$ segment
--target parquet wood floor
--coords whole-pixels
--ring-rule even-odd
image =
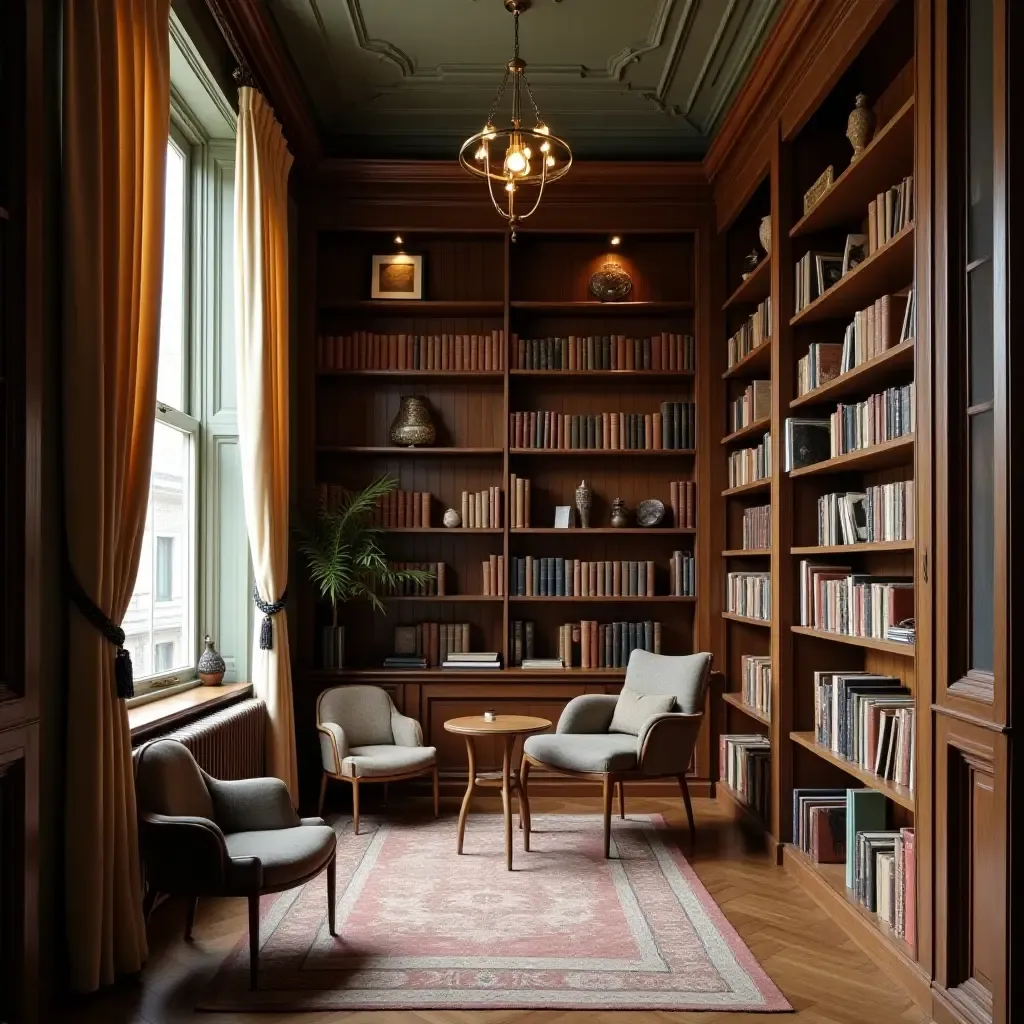
[[[708,799],[693,799],[699,840],[687,853],[696,872],[761,964],[797,1011],[782,1018],[803,1024],[928,1024],[929,1018],[914,1005],[905,991],[885,975],[780,868],[773,865],[744,838],[725,809]],[[191,946],[182,941],[183,909],[167,903],[155,912],[149,926],[151,957],[139,982],[121,986],[59,1011],[63,1024],[294,1024],[521,1024],[768,1024],[769,1015],[720,1012],[606,1012],[522,1011],[322,1012],[302,1014],[193,1013],[198,994],[247,926],[245,900],[201,900]],[[597,798],[564,799],[538,798],[531,802],[535,813],[595,813],[594,829],[600,829]],[[677,800],[628,799],[627,813],[662,813],[673,826],[685,829],[685,817]],[[475,807],[491,809],[485,797]]]

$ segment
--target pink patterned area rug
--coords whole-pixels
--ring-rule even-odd
[[[330,937],[326,919],[326,881],[323,875],[299,889],[265,898],[262,910],[260,989],[248,990],[248,942],[243,938],[221,967],[197,1008],[206,1010],[513,1009],[784,1011],[792,1008],[735,932],[678,849],[659,814],[614,821],[612,859],[603,859],[600,817],[536,815],[530,853],[523,853],[520,832],[515,837],[515,872],[505,870],[502,816],[480,813],[469,818],[463,857],[457,856],[454,820],[404,822],[363,820],[360,836],[352,836],[350,819],[335,824],[339,837],[337,880],[337,937]]]

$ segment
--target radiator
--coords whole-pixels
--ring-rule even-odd
[[[261,777],[265,775],[264,760],[267,723],[267,711],[265,703],[258,699],[247,699],[153,739],[169,738],[179,740],[190,750],[200,767],[216,779],[229,780]],[[137,758],[140,747],[133,754]]]

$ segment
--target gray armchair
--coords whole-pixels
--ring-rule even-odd
[[[211,777],[198,766],[188,748],[174,739],[158,739],[145,746],[137,757],[136,786],[141,842],[147,881],[152,891],[187,899],[185,939],[190,939],[198,896],[247,896],[249,905],[250,987],[257,988],[259,953],[259,896],[298,887],[327,869],[329,933],[335,933],[335,833],[319,818],[299,818],[293,808],[286,785],[275,777],[224,782]]]
[[[625,817],[624,786],[625,781],[675,777],[681,790],[691,834],[695,829],[686,776],[703,718],[706,691],[710,673],[711,655],[662,656],[635,649],[630,656],[623,689],[631,700],[631,720],[624,714],[613,723],[620,696],[593,693],[576,697],[565,706],[554,734],[533,735],[525,740],[520,783],[526,791],[530,766],[538,766],[559,774],[601,780],[603,789],[604,854],[609,857],[612,792],[618,785],[620,816]],[[527,815],[523,822],[525,848],[529,850],[530,823]],[[648,715],[644,710],[645,702],[662,708]]]

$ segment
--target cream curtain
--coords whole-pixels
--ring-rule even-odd
[[[279,123],[261,93],[245,86],[239,90],[239,110],[236,143],[235,222],[235,313],[238,419],[245,513],[256,588],[262,602],[273,607],[283,598],[288,580],[289,526],[289,361],[287,181],[292,161]],[[255,692],[266,701],[269,711],[266,757],[268,772],[287,783],[294,804],[299,800],[289,644],[285,611],[275,611],[266,624],[264,613],[257,609],[251,672]],[[271,648],[260,643],[269,625]]]
[[[145,526],[154,426],[163,252],[164,179],[169,116],[169,0],[65,0],[63,41],[64,311],[64,468],[69,566],[85,594],[116,624],[125,615],[134,586]],[[65,852],[67,941],[73,988],[85,992],[113,982],[117,974],[138,972],[146,956],[130,734],[124,702],[116,696],[113,647],[74,607],[70,610]]]

